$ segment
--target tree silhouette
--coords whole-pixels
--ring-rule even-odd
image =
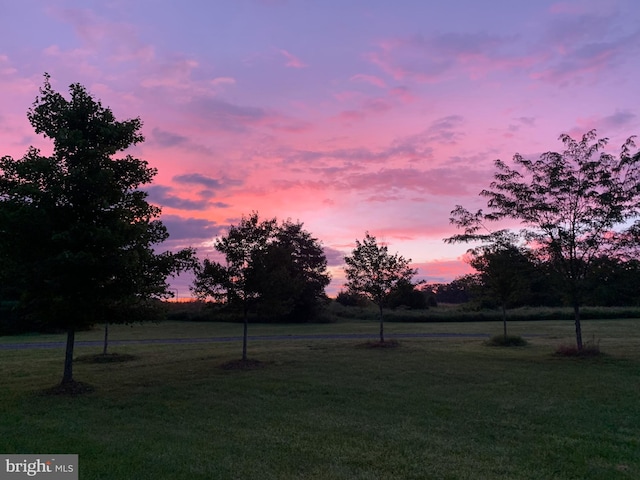
[[[45,75],[44,85],[27,115],[35,131],[53,140],[53,156],[44,156],[32,146],[23,158],[17,160],[7,156],[0,158],[0,257],[11,256],[14,260],[8,267],[21,289],[20,304],[25,315],[39,318],[42,325],[68,331],[62,385],[73,383],[73,355],[75,332],[98,322],[116,321],[125,322],[148,317],[148,312],[157,307],[157,300],[171,296],[166,280],[167,276],[189,267],[193,253],[189,248],[176,254],[167,252],[156,254],[153,247],[167,239],[167,230],[157,218],[161,210],[145,201],[147,194],[138,188],[152,181],[156,171],[145,162],[128,155],[118,160],[110,157],[142,141],[140,118],[117,121],[110,109],[104,107],[79,84],[69,86],[70,101],[52,89],[49,76]]]
[[[417,269],[413,269],[408,266],[412,259],[405,259],[397,254],[389,254],[387,245],[378,245],[375,237],[366,232],[366,235],[362,242],[356,239],[356,245],[351,255],[345,257],[346,269],[347,287],[350,293],[363,295],[375,303],[379,309],[380,327],[379,331],[380,343],[384,342],[383,306],[390,293],[396,288],[400,282],[411,282],[411,278],[417,273]]]
[[[465,232],[449,238],[448,242],[486,241],[491,234],[483,233],[484,225],[490,222],[517,221],[523,226],[519,233],[543,260],[549,262],[563,278],[565,292],[574,310],[576,341],[579,350],[583,349],[580,307],[583,300],[584,283],[594,260],[601,254],[614,255],[631,243],[636,243],[640,213],[640,154],[630,152],[635,146],[632,136],[623,145],[617,157],[603,151],[609,140],[605,138],[597,139],[596,130],[591,130],[578,141],[565,134],[559,136],[565,148],[562,152],[544,152],[537,161],[528,160],[519,154],[515,155],[511,166],[500,160],[495,160],[494,182],[479,194],[487,199],[487,211],[470,212],[459,205],[452,212],[451,222]],[[637,222],[628,228],[632,221]]]
[[[290,320],[300,316],[311,317],[326,297],[324,290],[330,279],[326,271],[327,261],[319,242],[303,229],[301,223],[287,221],[278,226],[277,219],[259,220],[258,212],[247,217],[243,216],[239,224],[231,226],[226,235],[215,240],[215,249],[225,256],[225,264],[206,259],[198,266],[192,290],[197,297],[231,305],[240,304],[243,317],[243,339],[242,360],[247,360],[247,337],[249,312],[252,307],[267,310],[271,316],[282,316]]]
[[[534,266],[530,257],[530,251],[523,247],[516,245],[511,236],[503,236],[494,243],[477,247],[468,251],[469,257],[469,263],[479,274],[482,290],[488,294],[490,298],[496,300],[502,311],[503,327],[503,337],[507,340],[507,316],[506,311],[509,304],[518,301],[526,295],[532,281]]]

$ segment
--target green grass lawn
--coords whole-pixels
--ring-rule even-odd
[[[129,345],[113,347],[112,351],[138,357],[131,362],[112,364],[76,363],[75,378],[95,386],[95,392],[76,397],[41,395],[41,390],[58,382],[62,372],[63,349],[0,350],[0,451],[4,453],[79,453],[81,479],[595,479],[640,479],[640,320],[584,321],[585,340],[595,339],[607,355],[592,359],[559,358],[552,354],[557,345],[574,341],[572,322],[511,322],[510,333],[523,335],[531,346],[516,348],[487,347],[477,338],[432,338],[400,340],[398,348],[364,349],[357,340],[250,341],[249,356],[264,362],[263,367],[251,371],[225,370],[219,366],[240,356],[240,343]],[[112,328],[112,339],[230,336],[241,335],[241,325],[167,322],[155,325]],[[298,333],[377,333],[375,322],[348,322],[325,325],[251,325],[250,335]],[[387,332],[414,332],[501,333],[499,323],[389,324]],[[0,339],[0,343],[40,341],[45,337],[25,336]],[[100,340],[101,330],[79,333],[78,339]],[[98,347],[80,347],[77,356],[101,352]],[[63,336],[46,336],[47,340],[62,340]]]

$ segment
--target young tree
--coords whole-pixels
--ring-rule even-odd
[[[196,270],[196,274],[192,290],[197,297],[203,299],[212,298],[217,301],[225,302],[229,304],[240,302],[243,314],[243,337],[242,360],[247,361],[248,315],[251,301],[257,298],[260,293],[252,274],[256,257],[267,249],[272,241],[273,233],[276,226],[276,219],[260,221],[257,213],[255,212],[248,217],[243,216],[239,224],[231,226],[226,236],[216,239],[215,249],[224,255],[226,260],[226,266],[206,259]]]
[[[417,269],[413,269],[408,266],[412,259],[405,259],[397,254],[389,254],[387,245],[378,245],[375,238],[367,232],[365,238],[362,242],[356,239],[356,246],[351,255],[345,257],[346,269],[347,287],[350,293],[363,295],[375,303],[379,307],[380,327],[380,342],[384,344],[383,306],[390,293],[396,288],[399,282],[411,282],[412,277],[417,273]]]
[[[216,240],[215,248],[226,257],[226,265],[205,259],[197,270],[192,290],[200,299],[210,299],[231,305],[240,304],[243,314],[243,360],[247,360],[247,336],[249,311],[253,307],[259,307],[273,315],[284,316],[290,319],[300,315],[311,316],[325,299],[324,289],[330,280],[326,270],[327,261],[319,242],[303,229],[301,223],[284,222],[278,226],[276,218],[262,221],[255,212],[248,217],[243,217],[238,225],[231,226],[227,235]]]
[[[67,330],[67,340],[62,385],[74,383],[72,366],[75,332],[98,322],[137,320],[157,304],[156,300],[171,296],[166,280],[167,276],[189,266],[193,253],[190,249],[175,254],[169,253],[156,254],[152,247],[168,238],[167,230],[157,218],[161,211],[146,201],[146,194],[138,188],[150,182],[157,171],[144,162],[127,155],[121,159],[112,159],[115,154],[143,141],[140,119],[117,121],[110,109],[104,107],[79,84],[70,85],[70,101],[52,89],[49,76],[45,74],[45,83],[27,116],[35,131],[53,140],[53,155],[47,158],[32,146],[23,158],[16,160],[7,156],[0,159],[0,257],[13,257],[12,272],[21,288],[20,302],[25,314],[39,319],[43,325]]]
[[[516,302],[525,296],[530,287],[534,267],[528,250],[513,243],[510,238],[504,238],[497,242],[469,250],[469,264],[479,272],[482,288],[491,298],[496,300],[502,311],[503,325],[503,334],[506,341],[507,338],[507,320],[506,309],[510,303]]]
[[[583,348],[580,314],[585,279],[594,260],[604,253],[611,255],[633,236],[633,232],[624,226],[640,217],[640,153],[632,154],[631,149],[635,147],[632,137],[623,144],[618,157],[604,152],[608,139],[597,139],[596,130],[591,130],[578,141],[565,134],[559,136],[566,149],[561,153],[547,152],[534,162],[518,154],[514,155],[512,167],[500,160],[495,161],[496,172],[489,188],[479,194],[487,199],[487,212],[480,211],[472,213],[460,206],[452,211],[451,222],[465,232],[447,239],[448,242],[483,240],[487,236],[482,233],[483,223],[508,220],[517,221],[523,226],[521,233],[540,257],[551,263],[564,279],[565,292],[574,310],[576,341],[579,350]]]

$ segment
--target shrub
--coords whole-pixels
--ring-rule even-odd
[[[337,295],[335,299],[336,302],[344,306],[354,306],[363,307],[368,303],[366,298],[361,295],[341,290]]]
[[[594,341],[584,344],[582,349],[578,349],[576,345],[561,345],[557,348],[555,353],[557,356],[570,357],[576,357],[585,358],[596,357],[602,354],[601,353],[599,343]]]

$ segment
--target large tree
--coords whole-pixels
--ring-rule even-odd
[[[319,242],[303,229],[303,223],[288,221],[278,224],[277,219],[260,220],[257,212],[247,217],[243,216],[239,224],[231,226],[226,235],[215,240],[215,249],[225,257],[225,264],[205,259],[197,269],[192,291],[201,299],[210,299],[229,306],[240,305],[244,325],[242,359],[247,360],[247,336],[249,312],[254,309],[267,317],[277,317],[295,321],[312,318],[326,298],[324,290],[331,279],[326,271],[327,260]]]
[[[413,269],[409,267],[411,259],[407,259],[397,254],[389,254],[387,245],[378,245],[375,237],[367,232],[362,242],[356,239],[356,245],[351,255],[344,257],[346,265],[345,271],[347,280],[347,288],[350,293],[362,295],[376,304],[379,309],[380,326],[379,330],[380,342],[384,344],[383,307],[390,294],[403,282],[411,283],[412,277],[417,273],[417,269]]]
[[[327,301],[325,289],[330,282],[330,277],[327,271],[327,259],[320,242],[304,229],[302,223],[288,220],[278,224],[274,231],[274,238],[263,255],[257,256],[253,265],[256,286],[260,292],[260,303],[263,310],[271,308],[276,318],[297,322],[312,320]]]
[[[157,218],[161,211],[146,201],[147,194],[138,188],[150,182],[156,173],[146,162],[127,155],[118,160],[111,157],[142,141],[140,118],[117,121],[111,111],[93,98],[81,84],[69,86],[70,100],[53,89],[46,74],[44,84],[27,117],[37,133],[53,140],[53,154],[45,157],[38,149],[31,147],[23,158],[17,160],[7,156],[0,158],[0,258],[10,257],[13,261],[5,265],[20,288],[20,306],[25,315],[38,319],[41,325],[67,330],[67,341],[62,384],[73,383],[72,365],[75,332],[99,322],[124,322],[144,318],[160,299],[172,296],[165,279],[169,276],[188,266],[193,252],[189,249],[176,253],[156,253],[153,247],[168,238],[167,230]]]
[[[565,134],[559,136],[565,148],[562,152],[546,152],[533,162],[516,153],[511,165],[496,159],[494,181],[479,194],[487,199],[487,210],[473,213],[460,206],[453,210],[451,221],[465,232],[447,239],[451,242],[485,240],[484,225],[490,222],[519,222],[523,227],[520,232],[542,259],[550,263],[562,277],[565,293],[574,310],[576,342],[579,350],[583,349],[580,306],[583,301],[584,284],[594,261],[602,254],[616,255],[620,248],[628,246],[638,229],[627,227],[640,216],[640,155],[631,151],[635,146],[632,137],[624,143],[617,156],[604,151],[609,139],[597,137],[596,131],[592,130],[577,140]]]

